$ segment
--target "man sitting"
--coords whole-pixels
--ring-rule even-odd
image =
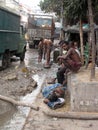
[[[66,84],[66,80],[65,77],[67,77],[67,73],[70,71],[74,72],[78,72],[78,71],[80,68],[82,64],[81,65],[81,60],[80,56],[77,52],[72,43],[70,44],[69,42],[65,41],[63,44],[63,49],[67,51],[65,55],[58,56],[57,59],[57,60],[61,65],[57,72],[56,76],[57,75],[58,76],[52,81],[54,82],[57,77],[57,79],[58,83],[61,83],[62,85]]]

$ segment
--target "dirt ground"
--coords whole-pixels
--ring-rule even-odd
[[[37,86],[37,82],[32,78],[32,76],[40,72],[41,70],[37,67],[35,65],[30,67],[27,67],[25,63],[26,62],[22,62],[15,60],[17,61],[12,62],[9,68],[6,69],[2,71],[0,71],[0,95],[9,97],[16,100],[20,100],[20,98],[25,96],[26,95],[30,93],[34,90],[35,90]],[[2,114],[8,111],[13,108],[8,103],[1,100],[0,101],[1,105],[0,106],[0,114]],[[26,54],[27,56],[29,55],[31,56],[27,59],[26,63],[27,62],[29,62],[29,58],[33,59],[32,58],[32,52],[33,51],[27,50]],[[37,55],[37,51],[35,49],[35,52],[34,52],[36,55],[33,56],[36,60]]]
[[[33,89],[37,87],[37,83],[31,78],[32,72],[29,72],[31,71],[27,69],[24,65],[24,63],[21,64],[17,62],[17,63],[14,64],[13,62],[13,65],[11,67],[5,70],[0,72],[0,94],[2,95],[6,95],[4,96],[10,95],[11,97],[15,96],[16,97],[20,96],[24,96],[28,93],[32,92]]]

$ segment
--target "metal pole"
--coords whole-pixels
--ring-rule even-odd
[[[62,28],[63,26],[63,9],[64,11],[63,6],[63,0],[61,0],[61,19],[60,20]],[[63,31],[62,29],[60,35],[60,40],[64,40],[64,36]]]
[[[61,24],[63,27],[63,0],[61,0]]]

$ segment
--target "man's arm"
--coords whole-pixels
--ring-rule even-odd
[[[69,57],[71,54],[73,50],[71,47],[67,52],[66,55],[58,56],[57,60],[59,60],[61,57],[61,59],[65,59]]]

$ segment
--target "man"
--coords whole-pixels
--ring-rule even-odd
[[[41,38],[39,43],[38,46],[38,62],[41,62],[42,61],[43,53],[43,44],[44,40],[45,39]]]
[[[80,69],[81,65],[81,59],[79,55],[75,49],[72,43],[71,45],[69,42],[65,41],[62,46],[63,48],[63,49],[67,51],[65,55],[59,56],[58,55],[57,61],[59,62],[60,61],[61,66],[58,70],[57,73],[57,77],[58,83],[62,83],[60,84],[65,85],[67,81],[66,81],[65,77],[67,77],[67,74],[69,71],[76,72]],[[54,83],[54,82],[56,78],[52,80],[53,81],[49,83]]]
[[[67,49],[67,53],[64,55],[58,57],[57,60],[59,61],[60,60],[63,62],[61,64],[63,65],[58,69],[57,76],[58,82],[62,84],[64,83],[64,79],[66,78],[63,78],[67,75],[68,71],[77,72],[80,68],[82,64],[81,65],[81,60],[80,56],[77,52],[72,43],[71,46],[69,43],[65,41],[64,45],[63,43],[63,47],[66,51]]]
[[[50,67],[50,57],[52,49],[53,43],[52,45],[52,40],[48,39],[44,39],[44,53],[46,61],[45,66],[43,67],[47,68]]]
[[[55,84],[50,86],[46,86],[42,89],[42,93],[45,98],[45,99],[42,101],[50,107],[50,108],[55,109],[61,107],[63,104],[64,106],[65,100],[64,101],[65,93],[66,88],[61,85],[62,84],[57,83]]]
[[[53,44],[52,45],[52,40],[48,39],[45,39],[41,38],[38,46],[38,50],[39,54],[38,61],[40,62],[42,59],[42,55],[44,55],[44,59],[46,59],[46,62],[44,66],[46,68],[50,68],[50,56]]]

